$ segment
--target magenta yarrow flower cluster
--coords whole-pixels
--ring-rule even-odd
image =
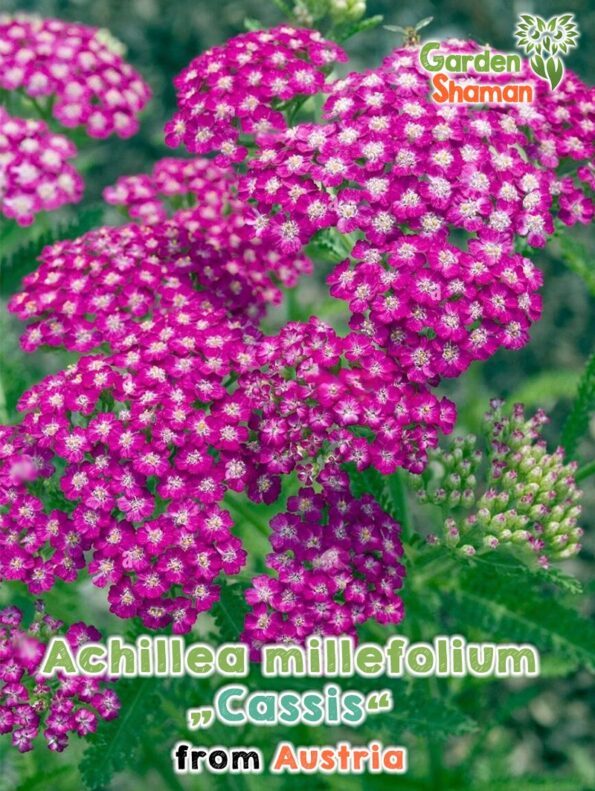
[[[547,82],[536,78],[528,60],[522,60],[518,78],[532,83],[535,99],[532,104],[525,103],[500,105],[492,103],[487,109],[498,112],[501,116],[512,115],[520,127],[529,126],[531,134],[524,129],[526,147],[531,157],[547,168],[557,168],[561,159],[569,157],[575,160],[588,160],[591,155],[593,126],[593,88],[585,84],[572,71],[566,71],[563,81],[555,91],[551,90]],[[408,89],[414,86],[417,94],[427,95],[429,73],[420,68],[417,47],[396,49],[383,63],[383,68],[399,72],[403,66],[409,67],[411,54],[415,60],[416,76],[397,77],[401,82],[405,82]],[[480,45],[471,40],[448,39],[441,42],[441,51],[453,54],[474,54],[486,49],[484,45]],[[510,83],[510,75],[505,72],[501,74],[478,72],[471,67],[467,72],[474,81]],[[478,106],[467,106],[467,111],[473,112]]]
[[[116,184],[104,190],[104,198],[108,203],[125,207],[130,217],[142,223],[154,224],[164,221],[171,213],[169,206],[181,203],[190,208],[186,211],[178,210],[176,220],[195,235],[200,234],[224,259],[223,265],[231,275],[238,274],[247,279],[258,302],[279,303],[283,297],[279,286],[294,287],[301,275],[312,273],[312,262],[300,252],[285,253],[255,237],[252,226],[254,213],[253,208],[236,197],[236,177],[232,170],[219,167],[211,160],[202,157],[189,160],[166,158],[158,161],[150,175],[143,174],[120,178]]]
[[[52,211],[65,204],[78,202],[82,195],[83,183],[81,177],[69,162],[76,154],[76,148],[66,137],[52,133],[44,122],[37,120],[28,120],[11,116],[0,105],[0,213],[24,226],[32,223],[36,214],[42,211]]]
[[[332,228],[349,240],[350,254],[329,277],[332,295],[349,302],[352,327],[365,333],[399,362],[414,381],[437,382],[441,376],[459,376],[474,359],[486,359],[500,347],[518,348],[527,342],[529,325],[540,316],[540,274],[529,260],[514,250],[520,238],[528,246],[541,247],[554,229],[552,215],[569,224],[590,221],[594,209],[579,184],[571,176],[559,178],[554,169],[562,155],[579,160],[589,157],[594,115],[593,91],[569,74],[564,92],[541,91],[542,104],[510,110],[499,107],[439,106],[428,99],[429,75],[420,68],[416,49],[408,48],[394,52],[379,69],[350,75],[334,84],[325,108],[329,124],[301,124],[281,134],[261,134],[240,194],[256,203],[260,212],[254,230],[286,251],[299,249],[321,231]]]
[[[78,239],[60,242],[44,249],[40,257],[41,266],[24,280],[24,290],[11,298],[8,309],[23,320],[33,320],[23,338],[24,349],[31,351],[42,345],[62,346],[75,351],[91,351],[103,343],[115,350],[137,325],[152,316],[193,308],[195,312],[205,305],[205,316],[213,305],[226,309],[229,314],[252,321],[262,314],[269,292],[263,277],[254,278],[247,261],[242,265],[224,250],[219,250],[202,235],[199,220],[196,224],[184,214],[150,226],[131,224],[119,227],[103,227],[88,233]]]
[[[72,624],[64,633],[62,622],[40,611],[27,629],[24,625],[22,613],[15,607],[0,609],[0,734],[11,734],[12,744],[21,753],[32,749],[34,740],[41,731],[48,748],[61,753],[67,745],[70,733],[83,737],[96,730],[99,720],[110,720],[118,716],[120,704],[117,696],[103,678],[58,675],[50,678],[40,676],[38,670],[50,638],[62,631],[74,652],[86,642],[100,639],[101,635],[95,628],[81,623]]]
[[[341,233],[365,233],[365,239],[356,242],[349,257],[339,264],[328,278],[331,295],[348,302],[351,313],[350,326],[368,336],[400,364],[412,381],[436,383],[442,376],[459,376],[474,359],[487,359],[498,347],[519,348],[527,341],[529,324],[540,315],[541,303],[537,292],[542,276],[529,260],[514,252],[512,241],[491,228],[471,240],[466,251],[449,241],[446,226],[436,212],[449,206],[451,186],[440,199],[420,197],[427,185],[414,189],[415,173],[429,171],[429,185],[434,177],[443,185],[447,183],[437,170],[412,159],[408,176],[392,179],[384,173],[384,158],[366,174],[357,153],[347,154],[351,146],[340,147],[334,135],[338,127],[306,125],[290,130],[281,143],[274,139],[251,164],[246,183],[247,194],[274,213],[280,204],[285,211],[263,218],[262,231],[285,250],[298,249],[318,230],[335,226]],[[386,154],[398,145],[402,136],[393,132],[380,147]],[[425,215],[431,219],[426,231],[418,226],[416,233],[404,232]],[[365,134],[358,130],[352,137],[356,149],[365,143]],[[349,157],[353,159],[349,181],[345,170]],[[325,173],[327,159],[330,170],[339,169],[338,175]],[[328,189],[340,184],[345,186],[332,195]],[[425,147],[420,150],[420,159],[427,157]],[[492,205],[486,195],[480,201]],[[396,163],[400,152],[394,151]]]
[[[217,575],[238,573],[246,557],[239,540],[231,534],[232,519],[221,503],[226,492],[245,492],[253,502],[273,503],[280,495],[281,477],[295,470],[304,475],[314,462],[354,463],[360,470],[372,464],[382,472],[393,472],[399,465],[416,472],[423,469],[428,449],[436,447],[439,430],[449,431],[454,421],[454,405],[416,386],[398,381],[395,365],[354,333],[342,340],[330,327],[313,318],[308,324],[290,324],[276,337],[260,337],[252,325],[230,320],[224,310],[207,309],[206,297],[198,308],[181,308],[146,320],[111,342],[115,354],[83,358],[64,372],[49,377],[25,393],[18,406],[25,416],[19,426],[2,428],[0,502],[3,507],[0,564],[1,578],[24,581],[34,594],[49,590],[57,580],[74,581],[86,563],[96,585],[109,587],[111,610],[122,617],[139,616],[150,629],[172,624],[175,632],[188,632],[200,611],[208,609],[218,596]]]
[[[9,91],[20,90],[33,99],[49,98],[51,113],[62,125],[69,128],[84,126],[88,135],[95,138],[104,138],[114,134],[124,138],[129,137],[138,130],[138,115],[150,98],[150,89],[140,76],[122,57],[123,46],[106,31],[56,19],[47,19],[26,15],[9,16],[3,15],[0,19],[0,88]]]
[[[123,207],[130,218],[144,224],[155,224],[168,218],[172,212],[168,210],[168,202],[173,205],[176,200],[181,204],[176,207],[195,207],[194,218],[202,221],[206,229],[210,224],[221,222],[223,215],[228,211],[232,195],[231,190],[234,183],[233,173],[230,169],[217,166],[213,160],[202,157],[187,159],[168,157],[156,162],[151,173],[120,177],[115,185],[107,187],[103,193],[104,200],[109,204]]]
[[[175,80],[179,110],[165,128],[165,141],[174,147],[183,143],[191,153],[218,152],[217,165],[241,162],[249,153],[242,137],[285,128],[286,122],[282,109],[292,102],[320,92],[326,86],[326,73],[335,62],[344,61],[348,58],[338,45],[324,39],[318,31],[284,25],[272,29],[249,32],[230,39],[224,46],[212,48],[195,59]]]
[[[298,460],[326,458],[330,454],[338,464],[350,462],[361,470],[371,466],[388,475],[400,467],[419,473],[425,466],[428,449],[436,447],[440,430],[449,434],[454,424],[455,406],[445,398],[440,399],[426,389],[405,380],[395,363],[383,352],[375,350],[370,340],[361,334],[353,333],[342,339],[333,328],[319,319],[311,318],[308,323],[289,323],[276,336],[263,339],[255,349],[263,369],[240,376],[239,383],[248,395],[256,400],[260,416],[255,424],[260,442],[259,461],[276,472],[290,472]]]
[[[257,575],[245,594],[250,610],[246,618],[243,639],[248,642],[256,659],[262,644],[272,642],[302,642],[311,634],[329,635],[356,634],[356,626],[372,618],[382,624],[398,624],[403,618],[403,604],[397,593],[402,586],[405,568],[399,561],[403,553],[399,525],[381,509],[372,496],[366,495],[358,499],[351,494],[348,476],[332,463],[322,469],[311,486],[304,487],[287,500],[287,510],[271,519],[271,544],[274,552],[267,557],[267,565],[277,576]]]
[[[147,627],[186,632],[218,596],[219,575],[238,573],[246,558],[222,499],[227,493],[244,492],[253,502],[273,503],[280,497],[282,476],[295,472],[307,485],[273,524],[271,567],[278,578],[258,578],[250,592],[245,634],[254,647],[268,639],[302,639],[311,632],[350,632],[365,618],[396,622],[401,619],[398,528],[371,498],[353,499],[341,464],[393,473],[399,467],[420,474],[441,432],[449,433],[455,420],[454,404],[428,390],[444,376],[458,376],[473,359],[487,358],[500,346],[519,347],[540,311],[540,274],[515,247],[517,236],[539,246],[551,229],[551,207],[582,221],[588,214],[573,178],[558,179],[523,132],[524,122],[499,109],[439,108],[428,100],[428,77],[420,72],[414,49],[398,51],[378,70],[335,83],[327,107],[330,123],[286,128],[280,110],[325,87],[327,67],[343,54],[313,31],[283,28],[246,34],[198,58],[178,80],[180,112],[168,128],[169,143],[184,141],[193,153],[220,152],[215,160],[162,160],[151,175],[125,178],[105,194],[110,203],[126,206],[139,224],[103,229],[44,250],[40,266],[9,306],[20,318],[33,321],[24,339],[27,350],[43,344],[99,353],[45,380],[22,396],[22,425],[2,428],[2,578],[23,580],[32,591],[48,590],[57,578],[72,580],[87,563],[96,584],[107,587],[111,610],[122,617],[140,616]],[[257,325],[279,282],[290,285],[303,269],[302,245],[326,228],[340,232],[349,257],[330,275],[331,295],[347,300],[353,317],[344,337],[319,319],[289,323],[270,338]],[[523,108],[538,140],[547,141],[547,130],[568,124],[559,107],[544,119]],[[242,135],[253,135],[259,148],[238,191],[230,164],[246,158]],[[576,112],[588,116],[588,104],[577,95]],[[569,138],[566,148],[581,159],[583,151]],[[587,122],[575,132],[582,140]]]
[[[108,587],[111,610],[123,618],[140,616],[148,627],[159,628],[173,622],[174,633],[189,631],[200,611],[208,609],[219,594],[214,580],[220,573],[237,574],[246,557],[237,538],[230,534],[231,516],[219,505],[226,490],[259,492],[259,471],[249,458],[248,405],[242,395],[229,394],[225,386],[232,372],[251,365],[250,338],[223,314],[202,306],[200,313],[182,309],[143,324],[116,345],[119,351],[111,356],[86,357],[63,372],[50,376],[24,394],[18,407],[26,413],[20,426],[2,428],[0,502],[3,507],[1,539],[0,576],[25,582],[33,594],[49,590],[58,578],[73,582],[86,563],[95,584]]]

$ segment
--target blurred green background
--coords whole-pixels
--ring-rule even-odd
[[[137,750],[136,764],[117,776],[109,787],[117,791],[226,788],[235,789],[257,788],[264,782],[279,788],[343,789],[378,788],[491,790],[530,788],[575,791],[595,790],[595,769],[588,753],[591,677],[578,668],[568,676],[550,668],[549,676],[526,684],[489,683],[459,691],[480,719],[481,731],[469,735],[453,721],[451,738],[446,724],[439,746],[418,731],[412,735],[397,722],[383,740],[410,746],[411,777],[394,779],[316,778],[249,782],[231,776],[177,780],[168,770],[169,748],[181,735],[173,729],[164,743],[151,742],[153,723],[132,718],[124,728],[147,727],[146,736]],[[283,18],[278,8],[267,0],[0,0],[0,12],[24,11],[65,18],[108,29],[128,47],[128,58],[151,85],[155,97],[144,115],[140,134],[128,141],[112,140],[90,145],[82,158],[87,188],[84,205],[96,205],[103,187],[121,175],[149,170],[156,158],[173,153],[162,142],[162,126],[174,109],[172,78],[199,52],[243,31],[246,16],[273,25]],[[459,406],[459,429],[476,431],[490,396],[521,400],[532,409],[543,406],[553,418],[545,433],[555,446],[594,339],[593,274],[590,287],[576,273],[577,264],[555,239],[545,252],[537,251],[535,261],[545,272],[543,319],[533,327],[531,343],[520,352],[500,352],[486,364],[474,364],[462,378],[443,387]],[[581,43],[566,63],[588,82],[593,78],[595,5],[587,0],[532,3],[467,0],[396,2],[392,0],[368,0],[368,15],[384,14],[385,24],[406,26],[432,15],[435,22],[424,32],[432,37],[470,37],[506,50],[513,49],[512,31],[517,13],[526,10],[548,16],[573,10],[582,33]],[[62,756],[40,754],[19,756],[0,742],[0,790],[78,791],[83,783],[76,767],[83,745],[75,744]],[[58,352],[23,355],[18,346],[19,326],[1,310],[0,420],[15,419],[15,401],[25,388],[45,374],[63,365],[70,356]],[[106,615],[102,593],[85,584],[57,589],[50,597],[58,614],[73,619],[84,617],[115,633],[122,629],[121,622]],[[396,35],[379,28],[347,42],[351,68],[374,65],[398,43]],[[586,481],[583,524],[586,530],[585,550],[567,569],[588,582],[592,567],[595,493],[592,481]],[[304,311],[316,312],[326,293],[321,275],[306,283],[298,295]],[[595,428],[594,424],[579,451],[583,463],[594,457]],[[575,227],[571,233],[593,255],[592,233]],[[303,728],[294,741],[335,740],[338,734],[310,734]],[[187,706],[200,703],[200,689],[188,687]],[[440,698],[441,690],[428,685],[419,689],[421,696]],[[4,295],[18,286],[8,272],[3,285]],[[439,748],[445,769],[437,774],[432,764]],[[240,734],[226,732],[218,737],[241,742]],[[262,536],[252,547],[262,553]],[[415,719],[414,706],[407,716]],[[23,265],[32,270],[34,260]],[[271,734],[257,737],[270,741]]]

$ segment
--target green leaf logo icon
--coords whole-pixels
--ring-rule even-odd
[[[553,57],[548,58],[546,62],[546,69],[547,77],[550,83],[552,90],[555,90],[562,79],[564,74],[564,66],[561,58]]]
[[[555,16],[546,21],[541,16],[523,13],[520,17],[514,32],[518,47],[524,51],[530,58],[530,64],[535,74],[542,79],[548,81],[552,90],[555,90],[562,80],[564,75],[564,65],[561,58],[577,46],[579,31],[572,14],[564,14]]]

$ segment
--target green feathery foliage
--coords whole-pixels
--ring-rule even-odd
[[[121,679],[117,685],[117,692],[122,704],[121,712],[118,718],[107,723],[103,723],[89,739],[90,743],[80,764],[81,775],[87,788],[93,791],[106,787],[114,773],[130,767],[134,761],[134,756],[142,742],[147,738],[147,727],[150,720],[156,716],[158,698],[156,694],[160,680],[155,678]]]
[[[61,784],[68,775],[72,773],[72,766],[61,766],[49,772],[40,773],[36,774],[22,782],[14,791],[47,791],[52,788],[60,788]]]
[[[6,296],[15,292],[24,276],[36,268],[36,260],[43,248],[63,239],[73,239],[100,225],[102,220],[104,209],[102,205],[92,205],[78,211],[72,219],[61,222],[44,230],[32,238],[28,234],[26,237],[28,241],[0,257],[0,296]]]
[[[408,520],[406,494],[406,489],[400,471],[385,477],[374,468],[370,467],[362,471],[350,470],[350,476],[352,492],[357,498],[366,493],[371,494],[385,511],[399,523],[406,533],[408,529]]]
[[[588,667],[595,667],[595,626],[575,610],[561,603],[559,594],[546,591],[540,583],[532,583],[528,577],[522,586],[514,576],[503,575],[495,571],[491,574],[482,566],[465,571],[461,570],[455,587],[444,595],[442,607],[456,626],[464,631],[473,628],[492,641],[531,643],[544,652],[556,652]]]
[[[560,248],[560,257],[569,269],[580,277],[586,284],[590,294],[595,295],[595,275],[589,255],[583,245],[567,233],[561,232],[558,237]]]
[[[212,613],[218,629],[218,643],[237,641],[243,629],[244,618],[248,608],[243,595],[243,587],[237,583],[232,585],[224,583],[221,587],[220,598],[212,608]]]
[[[342,26],[335,32],[334,38],[340,43],[347,41],[350,38],[360,33],[372,30],[380,26],[385,18],[381,15],[376,15],[358,21],[353,23]]]
[[[477,722],[453,703],[437,695],[435,689],[431,688],[431,680],[415,679],[410,685],[410,690],[404,694],[396,693],[394,711],[384,718],[386,725],[385,737],[389,743],[394,734],[406,731],[418,736],[440,739],[475,731],[478,727]]]
[[[561,444],[565,451],[567,458],[574,458],[580,441],[588,431],[589,420],[592,413],[595,409],[595,353],[589,359],[579,382],[576,397],[563,428]]]
[[[359,498],[364,494],[371,494],[383,509],[392,516],[393,503],[387,490],[385,478],[372,466],[362,471],[352,471],[350,475],[352,492],[354,496]]]

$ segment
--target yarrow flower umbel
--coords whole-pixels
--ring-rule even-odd
[[[75,146],[66,138],[50,131],[44,122],[37,120],[27,120],[11,116],[0,105],[0,214],[17,221],[18,225],[30,225],[38,212],[54,210],[65,204],[78,202],[82,195],[83,183],[79,174],[69,162],[76,154]]]
[[[24,615],[15,607],[0,609],[0,734],[11,734],[12,744],[21,753],[32,749],[34,740],[41,731],[48,748],[53,751],[61,752],[67,747],[69,734],[75,733],[83,737],[96,730],[99,720],[110,720],[118,716],[120,704],[117,696],[103,678],[70,676],[41,677],[38,672],[49,639],[62,631],[74,651],[86,642],[100,639],[100,633],[93,627],[77,622],[64,631],[62,622],[44,613],[39,608],[35,618],[28,628],[22,623]]]
[[[104,192],[104,198],[108,203],[125,207],[130,217],[142,223],[157,224],[171,215],[170,207],[179,209],[174,215],[174,220],[213,247],[221,258],[223,266],[230,276],[238,275],[248,282],[252,293],[251,302],[279,303],[283,297],[279,286],[294,287],[301,275],[312,271],[312,262],[301,252],[285,253],[255,237],[253,232],[254,212],[252,207],[238,198],[236,192],[236,177],[232,170],[215,165],[213,160],[200,157],[191,160],[166,158],[156,163],[151,174],[121,177],[113,187],[108,187]],[[236,282],[233,286],[235,303],[243,296]],[[187,211],[181,211],[180,206],[187,207]]]
[[[401,364],[411,379],[436,384],[442,376],[459,376],[473,360],[489,358],[499,347],[518,348],[527,342],[530,324],[539,318],[541,274],[517,248],[541,247],[554,229],[552,214],[568,224],[590,221],[594,210],[579,181],[589,179],[585,167],[579,168],[576,178],[555,173],[560,156],[581,160],[590,158],[594,117],[593,91],[569,74],[562,90],[552,94],[538,87],[540,103],[508,110],[500,107],[440,106],[429,100],[429,75],[420,67],[416,47],[396,50],[379,69],[352,74],[334,83],[325,107],[328,124],[301,124],[280,134],[260,134],[240,194],[255,203],[260,214],[255,231],[286,251],[294,251],[323,234],[331,232],[331,244],[338,235],[350,254],[328,277],[332,295],[349,302],[351,327],[367,335]],[[474,50],[475,44],[455,43],[453,49]]]
[[[0,502],[2,509],[0,536],[0,577],[24,582],[34,594],[49,590],[58,578],[73,582],[87,562],[94,583],[107,588],[112,611],[124,618],[140,616],[148,627],[159,628],[173,622],[173,632],[188,632],[200,611],[209,609],[219,593],[214,582],[219,573],[234,574],[244,565],[245,554],[238,539],[231,535],[232,519],[219,504],[227,488],[241,492],[258,473],[246,460],[249,410],[241,396],[228,395],[225,385],[230,373],[250,364],[249,336],[244,344],[241,330],[224,316],[204,307],[200,315],[182,309],[144,324],[115,344],[116,355],[83,358],[64,372],[49,377],[23,395],[19,406],[26,414],[20,426],[1,428]]]
[[[18,406],[24,417],[19,427],[0,427],[0,577],[23,581],[33,593],[49,590],[57,579],[72,581],[85,566],[98,586],[107,587],[111,611],[123,618],[139,616],[147,627],[183,633],[217,600],[220,575],[238,573],[246,557],[223,498],[242,492],[253,502],[271,504],[280,498],[282,477],[295,473],[303,486],[272,523],[270,575],[256,577],[246,596],[251,607],[243,632],[256,654],[265,640],[301,641],[310,633],[351,633],[366,618],[397,624],[402,617],[399,528],[370,496],[353,497],[343,464],[389,474],[401,467],[419,475],[443,433],[453,430],[455,405],[431,392],[443,376],[459,376],[473,360],[486,359],[500,347],[519,348],[539,315],[541,275],[525,254],[527,246],[541,246],[553,228],[552,213],[568,224],[589,219],[591,207],[575,177],[555,174],[559,156],[585,159],[593,105],[584,86],[572,77],[561,100],[544,97],[541,108],[440,108],[428,99],[428,76],[418,66],[415,49],[396,50],[380,68],[327,85],[328,67],[344,53],[315,32],[285,26],[243,35],[198,57],[177,80],[179,113],[167,128],[167,141],[216,158],[163,159],[149,175],[122,178],[104,194],[108,202],[125,207],[137,222],[101,229],[43,250],[41,264],[9,306],[22,319],[31,321],[23,342],[28,350],[45,344],[94,353],[25,392]],[[302,246],[322,237],[334,250],[338,241],[345,252],[328,279],[331,295],[349,303],[349,330],[341,334],[318,318],[288,323],[273,335],[264,334],[259,324],[266,307],[309,266]],[[310,94],[327,89],[327,123],[287,127],[282,109],[292,116]],[[535,504],[512,483],[515,525],[497,534],[502,542],[526,529],[517,517]],[[510,440],[506,426],[499,441],[508,465],[528,464],[516,445],[516,422]],[[545,486],[561,460],[528,453],[546,465]],[[254,145],[256,151],[239,183],[231,165],[243,162]],[[550,548],[537,524],[530,535],[535,549]],[[493,521],[487,492],[476,517]],[[564,553],[573,541],[556,533],[552,542]],[[585,163],[577,178],[588,184],[593,177]]]
[[[325,70],[335,62],[346,60],[346,55],[338,45],[324,39],[318,31],[283,25],[273,29],[250,32],[231,38],[225,45],[211,49],[196,58],[175,80],[179,110],[165,128],[166,143],[173,146],[183,143],[191,153],[220,152],[217,161],[225,164],[242,161],[248,152],[241,135],[252,135],[273,129],[285,129],[286,122],[281,109],[292,101],[317,93],[325,87]]]
[[[49,100],[48,107],[54,117],[67,128],[84,126],[88,136],[104,139],[114,133],[123,138],[133,135],[138,130],[138,115],[150,98],[150,89],[140,76],[122,57],[123,46],[105,31],[56,19],[44,19],[31,15],[21,14],[16,16],[0,15],[0,88],[9,91],[20,90],[34,100]]]
[[[333,328],[319,319],[312,318],[306,323],[289,323],[275,336],[264,339],[254,348],[263,370],[247,371],[240,376],[239,384],[255,401],[259,413],[252,423],[259,436],[258,458],[271,471],[290,472],[298,460],[328,458],[329,454],[339,463],[353,462],[359,470],[372,466],[385,474],[392,473],[399,467],[418,472],[425,467],[428,449],[437,446],[439,431],[450,433],[454,423],[454,405],[445,398],[439,399],[422,386],[407,382],[394,362],[385,354],[374,349],[366,337],[354,332],[342,339]]]
[[[24,280],[24,290],[10,299],[9,309],[23,320],[34,319],[23,339],[23,346],[30,351],[41,345],[61,346],[78,351],[91,351],[103,343],[115,349],[138,324],[156,315],[188,308],[200,311],[203,304],[207,314],[213,306],[227,309],[229,313],[249,321],[262,313],[267,292],[258,281],[254,287],[248,263],[229,266],[230,257],[210,243],[200,230],[200,220],[194,224],[189,216],[177,217],[149,226],[130,225],[99,228],[75,240],[67,240],[45,248],[40,257],[41,266]]]
[[[245,492],[255,502],[273,503],[280,494],[280,477],[330,460],[353,463],[362,470],[371,464],[386,474],[400,466],[419,472],[424,467],[428,449],[436,446],[439,429],[450,431],[454,417],[453,405],[413,385],[398,383],[394,363],[370,351],[355,334],[342,341],[329,326],[313,319],[308,325],[290,324],[278,337],[262,338],[203,303],[198,313],[187,307],[128,328],[127,335],[111,341],[115,354],[84,358],[64,372],[49,377],[25,393],[18,407],[26,413],[20,426],[2,428],[0,498],[3,509],[0,549],[0,573],[3,578],[22,580],[34,594],[51,589],[57,578],[73,582],[90,557],[89,571],[98,586],[108,586],[112,611],[124,618],[139,615],[147,626],[157,629],[173,621],[173,631],[188,632],[200,611],[208,609],[219,593],[215,582],[219,573],[234,574],[243,566],[245,554],[238,539],[231,535],[232,520],[221,502],[226,491]]]
[[[274,551],[267,559],[268,566],[277,576],[257,575],[246,592],[246,599],[251,608],[246,618],[244,638],[250,645],[255,658],[264,642],[303,642],[311,634],[331,635],[354,634],[356,627],[371,618],[382,624],[398,624],[404,615],[402,602],[397,592],[402,586],[405,569],[400,561],[403,551],[399,536],[400,526],[384,512],[371,495],[365,495],[359,499],[352,496],[347,474],[331,463],[322,469],[312,486],[304,487],[288,499],[286,511],[271,519],[271,544]]]

